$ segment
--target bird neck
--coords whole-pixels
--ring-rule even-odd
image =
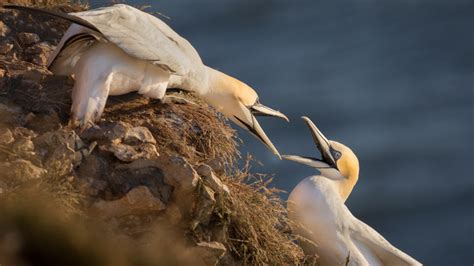
[[[215,108],[219,111],[222,111],[223,107],[222,104],[222,100],[226,95],[225,90],[223,90],[225,82],[225,75],[222,73],[216,70],[206,66],[207,78],[208,78],[206,86],[206,89],[202,90],[201,91],[200,95],[202,99]]]
[[[349,196],[358,179],[358,168],[354,169],[351,171],[341,171],[337,169],[328,166],[327,168],[322,168],[318,169],[323,177],[329,179],[334,184],[336,191],[339,195],[341,199],[345,202]]]
[[[338,186],[339,188],[339,193],[344,202],[345,202],[351,193],[354,187],[358,180],[358,170],[357,172],[351,173],[343,179],[336,182],[339,182]]]
[[[208,81],[206,90],[203,90],[201,94],[201,98],[205,100],[209,104],[218,110],[222,112],[224,108],[228,107],[238,100],[236,90],[238,90],[242,83],[238,80],[219,71],[212,68],[206,66]]]

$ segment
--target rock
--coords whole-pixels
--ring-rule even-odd
[[[75,149],[78,150],[84,148],[85,148],[84,142],[82,140],[78,135],[75,140]],[[94,144],[93,146],[96,146],[97,144],[97,142],[93,142]],[[89,146],[91,147],[88,147],[93,149],[94,147]],[[89,155],[91,151],[92,153],[92,149],[89,153]]]
[[[23,33],[19,33],[18,36],[17,36],[20,42],[23,46],[28,46],[39,42],[40,40],[39,36],[35,33],[31,33],[21,32]]]
[[[20,156],[25,156],[25,157],[34,155],[34,149],[35,147],[33,142],[30,137],[20,137],[22,138],[17,138],[17,140],[13,143],[11,148],[12,152]]]
[[[125,137],[127,131],[132,127],[130,124],[122,122],[104,122],[99,125],[88,128],[80,133],[81,139],[92,141],[96,141],[100,143],[117,143],[121,142],[122,138]]]
[[[148,188],[144,186],[138,186],[129,191],[125,196],[118,200],[112,201],[108,201],[100,200],[92,205],[92,211],[100,213],[100,215],[104,216],[108,218],[116,217],[120,217],[130,215],[138,215],[155,214],[160,212],[166,209],[165,204],[158,199],[159,198],[154,197]]]
[[[45,167],[51,175],[62,176],[69,175],[72,171],[76,160],[75,142],[78,137],[74,131],[70,131],[63,129],[60,130],[48,132],[35,139],[35,143],[37,146],[37,151],[44,159],[44,165]]]
[[[2,127],[0,127],[0,145],[6,145],[11,144],[14,140],[13,134],[12,133],[10,129]]]
[[[10,33],[10,29],[9,28],[4,22],[0,21],[0,37],[4,37],[8,34]]]
[[[1,55],[5,55],[7,54],[13,49],[14,45],[11,43],[6,42],[2,42],[1,44],[0,42],[0,53]]]
[[[15,138],[21,137],[28,138],[33,138],[37,137],[37,134],[33,131],[27,128],[23,127],[17,127],[11,132],[14,134]]]
[[[38,179],[42,177],[46,172],[46,170],[34,165],[31,161],[21,159],[17,159],[11,162],[0,162],[0,179],[3,178],[7,182],[16,184],[31,180]]]
[[[99,195],[99,193],[105,189],[107,187],[108,183],[102,180],[94,179],[87,179],[77,178],[73,180],[76,182],[76,186],[79,192],[83,195],[91,196],[95,197]]]
[[[65,145],[60,145],[52,151],[48,158],[44,163],[45,168],[53,175],[60,177],[70,174],[73,170],[76,158],[75,155],[75,151]]]
[[[13,105],[9,105],[1,103],[0,104],[0,123],[3,124],[13,124],[20,123],[23,119],[22,109],[17,106]]]
[[[150,131],[145,127],[133,127],[129,124],[121,122],[117,123],[105,123],[98,128],[91,128],[81,135],[87,139],[95,139],[105,144],[99,146],[100,149],[104,151],[112,152],[116,158],[124,162],[131,162],[140,159],[148,159],[157,158],[159,155],[156,149],[156,141]]]
[[[183,215],[180,209],[177,205],[173,204],[167,206],[166,212],[164,216],[164,219],[170,223],[172,225],[177,225],[183,222]]]
[[[122,161],[127,162],[131,162],[136,160],[140,158],[139,153],[131,146],[119,143],[113,143],[109,145],[102,145],[98,147],[102,150],[108,151],[113,153],[115,157]]]
[[[75,144],[75,148],[76,152],[75,152],[73,164],[75,168],[81,165],[82,161],[90,156],[94,150],[97,145],[97,142],[93,142],[88,146],[90,147],[85,147],[84,144],[81,139],[77,138]]]
[[[221,175],[226,173],[226,162],[223,161],[222,158],[215,158],[211,160],[206,162],[206,164],[212,168],[214,173]]]
[[[94,154],[91,154],[91,155],[84,158],[83,159],[82,163],[81,163],[76,171],[77,175],[79,179],[90,180],[88,179],[98,180],[102,180],[103,176],[107,176],[107,162],[105,159]]]
[[[33,90],[37,91],[41,90],[41,84],[39,84],[47,75],[51,75],[50,74],[47,70],[34,69],[30,69],[32,70],[25,71],[22,76],[23,77],[22,84],[25,87],[37,87]]]
[[[207,165],[203,164],[196,169],[196,170],[198,174],[202,177],[203,177],[203,181],[208,185],[217,193],[222,193],[228,196],[230,192],[229,188],[224,184],[222,182],[214,173],[211,167]]]
[[[200,224],[204,225],[208,225],[215,206],[216,202],[214,194],[215,194],[213,190],[208,187],[203,185],[200,190],[198,197],[198,202],[196,206],[194,214],[194,218],[191,224],[193,230]]]
[[[44,54],[38,54],[34,56],[33,56],[30,61],[35,64],[41,66],[46,66],[46,65],[48,61],[48,57]]]
[[[144,144],[137,146],[132,146],[120,143],[113,143],[111,144],[98,146],[102,150],[108,151],[113,153],[115,157],[124,162],[131,162],[140,159],[148,159],[157,158],[159,155],[156,148],[153,144]]]
[[[129,145],[136,145],[146,143],[152,144],[156,144],[156,141],[151,133],[148,128],[144,127],[133,127],[129,124],[124,122],[104,122],[95,127],[91,127],[85,130],[81,134],[81,138],[89,140],[95,140],[100,143],[104,143],[108,144],[112,143],[116,144],[121,143]]]
[[[181,217],[188,217],[192,214],[197,202],[197,190],[198,185],[201,181],[200,177],[187,161],[180,157],[176,157],[165,155],[160,155],[157,159],[149,160],[143,159],[139,159],[129,164],[123,164],[116,166],[115,171],[106,177],[111,185],[116,190],[121,190],[128,187],[126,185],[141,184],[146,185],[154,195],[158,197],[169,206],[175,206],[179,211]],[[210,194],[214,192],[210,188]]]
[[[215,241],[222,242],[226,243],[225,242],[229,240],[227,238],[229,234],[229,224],[227,223],[216,223],[218,224],[213,224],[213,226],[211,230],[212,232],[212,239]]]
[[[49,57],[50,54],[54,51],[55,47],[47,42],[41,42],[29,47],[25,50],[25,53],[30,54],[44,54]]]
[[[167,177],[171,185],[180,187],[184,191],[194,190],[199,182],[200,181],[200,177],[190,164],[183,158],[179,156],[160,155],[156,161],[157,164],[160,169],[163,169],[165,177]]]
[[[159,154],[157,150],[155,145],[150,143],[143,143],[145,144],[138,145],[137,149],[142,153],[141,158],[147,159],[151,159],[159,157]]]
[[[194,250],[199,257],[201,257],[205,265],[217,265],[222,257],[223,257],[227,250],[223,244],[218,242],[213,241],[215,242],[201,242],[197,243],[197,247],[194,248]]]
[[[42,114],[38,114],[30,113],[25,117],[26,125],[29,128],[39,133],[43,133],[50,131],[55,131],[60,129],[61,123],[59,116],[57,112],[48,112],[50,113]]]
[[[25,54],[26,54],[29,61],[37,65],[44,66],[47,64],[49,56],[51,55],[54,50],[55,47],[46,42],[42,42],[29,47],[25,50]]]
[[[149,143],[156,144],[156,141],[149,129],[145,127],[133,127],[126,132],[124,139],[124,143],[128,144],[133,145],[141,143]]]
[[[138,186],[145,186],[149,188],[152,194],[166,204],[171,200],[172,194],[176,191],[175,188],[168,183],[161,169],[159,168],[154,160],[140,159],[128,164],[121,164],[117,165],[114,172],[106,176],[106,178],[110,184],[110,186],[115,188],[112,192],[114,197],[117,197],[114,195],[123,195],[132,188]]]

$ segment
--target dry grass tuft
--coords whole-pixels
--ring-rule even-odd
[[[109,104],[104,115],[107,120],[127,122],[135,126],[144,126],[150,129],[157,142],[158,152],[163,152],[169,154],[177,154],[186,158],[191,164],[216,162],[222,164],[228,169],[233,167],[236,161],[240,156],[238,149],[238,140],[234,129],[229,126],[224,117],[191,93],[183,92],[169,94],[165,103],[140,97],[133,100],[120,101]]]
[[[226,201],[223,208],[224,216],[228,215],[229,230],[228,235],[228,245],[233,254],[246,265],[296,265],[301,264],[304,257],[303,251],[295,242],[295,237],[289,233],[289,227],[291,224],[287,217],[287,211],[281,199],[277,194],[283,192],[275,188],[269,188],[268,186],[273,179],[260,175],[253,175],[249,173],[249,159],[245,168],[230,177],[223,178],[223,182],[228,186],[231,192],[231,198]]]
[[[64,215],[69,217],[75,215],[82,215],[82,205],[84,198],[73,186],[70,181],[69,181],[63,177],[54,178],[45,177],[35,183],[26,183],[18,185],[14,187],[5,187],[5,192],[1,194],[0,200],[2,198],[11,200],[12,202],[16,201],[23,202],[27,201],[34,202],[36,198],[41,198],[46,202],[50,202],[58,206],[61,206],[61,210]]]

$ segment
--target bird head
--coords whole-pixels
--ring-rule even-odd
[[[287,117],[282,113],[272,109],[260,103],[258,95],[251,87],[240,81],[232,77],[208,67],[209,79],[209,92],[202,96],[209,104],[215,108],[225,116],[241,127],[247,130],[261,141],[277,156],[281,158],[278,151],[262,129],[255,116],[270,116],[280,118],[284,120],[289,121]]]
[[[311,132],[314,141],[321,155],[321,159],[310,157],[305,157],[294,155],[282,155],[284,159],[304,164],[317,169],[323,173],[327,172],[330,174],[324,175],[329,178],[339,180],[344,180],[353,179],[357,180],[359,172],[359,163],[357,158],[351,149],[339,142],[328,140],[308,117],[303,116],[302,118],[308,126]],[[338,174],[333,174],[335,169]]]

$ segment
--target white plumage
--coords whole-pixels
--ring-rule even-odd
[[[261,104],[255,91],[244,83],[223,73],[204,65],[198,53],[190,43],[175,32],[161,20],[149,14],[127,5],[120,4],[88,11],[67,14],[33,8],[8,5],[3,7],[50,14],[74,22],[63,37],[49,61],[49,67],[55,74],[74,75],[76,82],[73,89],[72,121],[84,127],[98,120],[104,109],[108,95],[118,95],[135,91],[147,97],[163,99],[167,88],[173,87],[194,92],[204,100],[240,126],[248,130],[265,144],[278,157],[279,153],[258,123],[254,116],[261,115],[278,117],[288,121],[285,115]]]
[[[421,265],[420,263],[395,247],[368,225],[354,217],[344,203],[358,179],[359,166],[357,158],[349,148],[340,143],[326,139],[309,118],[303,117],[310,128],[316,144],[322,155],[323,161],[312,158],[296,156],[282,156],[286,159],[305,164],[318,169],[322,174],[308,177],[296,186],[290,194],[288,201],[289,218],[299,225],[293,230],[298,234],[312,241],[315,245],[302,241],[302,247],[306,254],[318,254],[320,265],[369,265],[373,266],[384,265],[402,266],[407,265]]]
[[[318,254],[320,265],[345,265],[348,258],[350,265],[420,265],[417,261],[393,246],[371,227],[354,217],[339,195],[336,181],[331,180],[324,176],[312,176],[306,178],[297,185],[290,195],[288,200],[289,218],[303,225],[296,229],[297,233],[313,241],[317,245],[305,244],[304,251],[308,254]]]

